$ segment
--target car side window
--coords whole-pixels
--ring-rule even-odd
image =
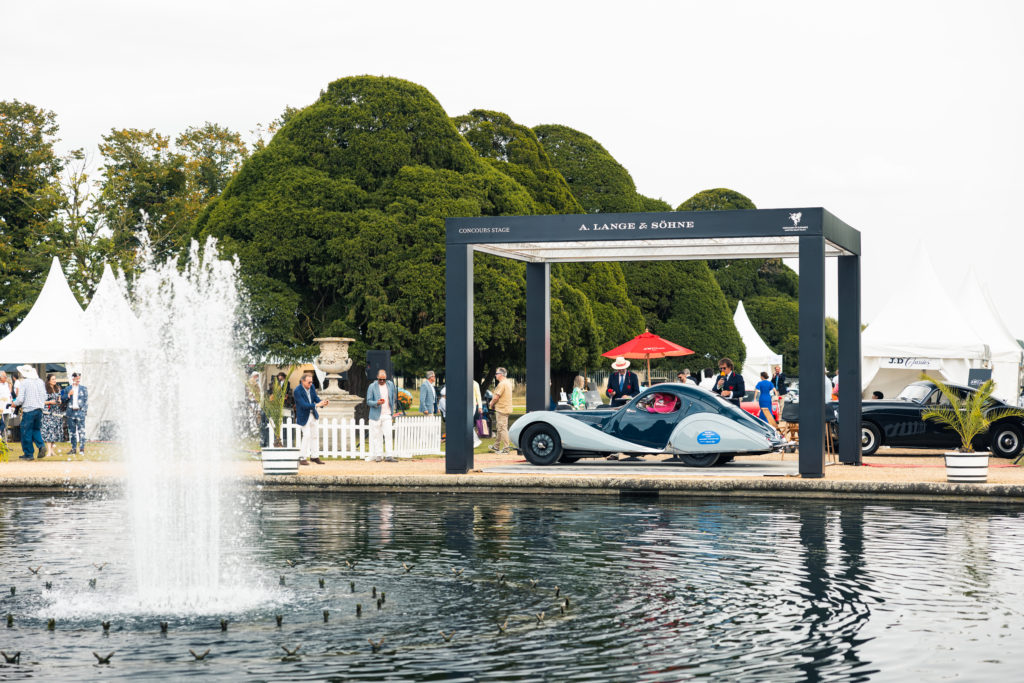
[[[663,414],[676,412],[680,410],[681,404],[678,398],[674,394],[657,392],[637,402],[637,408],[645,411],[649,413]]]

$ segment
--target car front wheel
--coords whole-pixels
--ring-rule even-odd
[[[531,464],[544,466],[553,464],[558,461],[562,454],[562,448],[560,438],[557,432],[552,426],[545,423],[540,423],[527,428],[521,440],[522,449],[526,458]]]
[[[873,423],[866,422],[862,423],[861,434],[861,438],[862,456],[872,455],[877,450],[880,445],[880,433],[877,427]]]
[[[1007,458],[1013,458],[1019,454],[1024,443],[1020,429],[1013,425],[1007,424],[1002,425],[996,425],[993,429],[990,444],[990,448],[995,456]]]

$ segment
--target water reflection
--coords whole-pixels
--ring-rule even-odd
[[[112,632],[101,641],[97,622],[115,598],[129,561],[117,501],[0,498],[0,551],[19,593],[4,597],[5,608],[18,616],[3,648],[33,652],[32,676],[84,676],[74,653],[89,648],[126,652],[108,677],[175,678],[195,673],[176,658],[190,647],[213,647],[215,656],[201,674],[215,678],[315,680],[331,675],[360,680],[534,680],[669,681],[711,676],[733,680],[835,681],[1008,677],[1023,663],[1010,639],[1024,626],[1016,567],[1024,542],[1019,512],[970,506],[938,507],[761,500],[657,500],[448,495],[288,495],[263,493],[251,500],[255,519],[224,554],[245,556],[258,575],[246,578],[265,591],[261,607],[227,615],[232,625],[225,635],[216,627],[222,613],[201,617],[119,614]],[[96,590],[85,588],[93,556],[109,560]],[[266,653],[303,642],[301,660],[285,662]],[[45,631],[45,620],[56,614],[62,626],[60,639]],[[156,622],[168,618],[172,625],[168,635],[155,640]],[[24,567],[46,564],[39,578],[28,577]],[[373,654],[365,641],[383,638],[387,645]],[[387,592],[387,603],[377,610],[379,592]],[[438,631],[457,633],[448,643]]]

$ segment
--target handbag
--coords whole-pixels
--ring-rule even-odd
[[[477,434],[481,438],[490,438],[490,431],[488,423],[483,417],[480,417],[475,420]]]

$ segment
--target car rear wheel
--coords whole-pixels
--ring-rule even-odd
[[[999,457],[1012,458],[1019,454],[1024,443],[1020,429],[1013,425],[1009,424],[993,426],[990,447],[993,454]]]
[[[874,424],[867,422],[863,422],[861,430],[861,439],[862,455],[866,456],[871,455],[879,448],[881,439],[879,430]]]
[[[540,423],[527,428],[521,441],[522,449],[525,457],[531,464],[545,466],[558,462],[562,454],[562,448],[560,438],[556,430],[550,424]]]
[[[686,465],[694,467],[710,467],[714,465],[719,461],[720,455],[716,453],[707,453],[703,454],[679,454],[678,457]]]

